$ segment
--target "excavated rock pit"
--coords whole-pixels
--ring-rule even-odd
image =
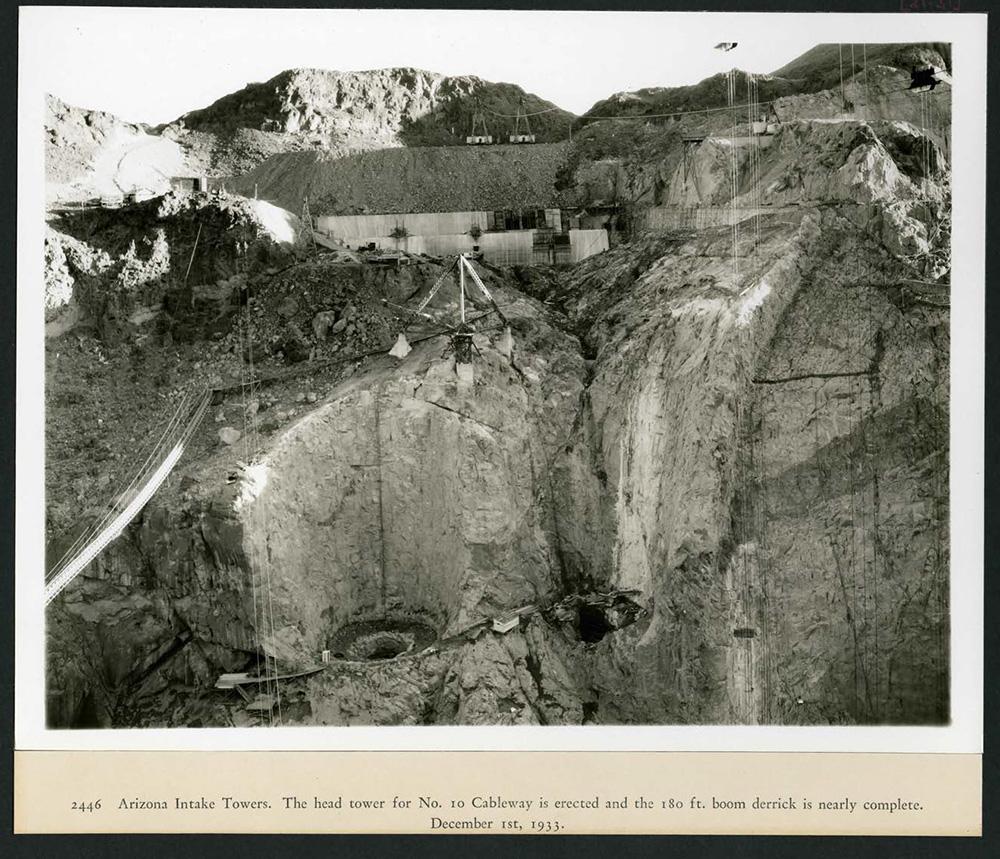
[[[286,720],[295,724],[939,724],[948,720],[948,313],[946,289],[914,286],[947,270],[946,181],[937,158],[917,172],[899,152],[912,131],[895,125],[812,123],[792,126],[769,151],[763,176],[782,212],[743,225],[643,238],[543,280],[538,302],[505,285],[496,291],[514,327],[515,360],[504,358],[488,325],[476,333],[473,384],[460,380],[444,337],[421,342],[402,362],[384,356],[355,363],[268,432],[260,455],[227,484],[235,455],[224,447],[198,451],[177,487],[155,498],[138,522],[50,612],[51,720],[118,725],[241,724],[246,711],[210,688],[218,673],[251,665],[258,649],[288,673],[315,667],[325,649],[344,656],[283,687]],[[491,619],[530,605],[537,608],[506,634],[492,630]],[[778,183],[780,158],[804,168],[792,185]],[[264,587],[271,610],[265,623],[254,605]]]
[[[536,502],[536,478],[553,454],[554,437],[572,423],[582,385],[583,361],[569,351],[572,341],[562,336],[565,359],[542,385],[526,381],[536,359],[523,339],[525,378],[497,353],[487,335],[477,335],[478,359],[474,386],[459,383],[451,355],[441,357],[442,343],[421,344],[390,374],[381,369],[353,377],[279,438],[240,491],[236,504],[248,557],[268,557],[271,567],[282,572],[271,585],[278,639],[283,640],[287,657],[307,661],[322,649],[327,630],[378,617],[403,617],[422,622],[446,636],[465,628],[491,613],[534,602],[553,594],[560,585],[542,514]],[[543,326],[544,335],[556,346],[560,337]]]

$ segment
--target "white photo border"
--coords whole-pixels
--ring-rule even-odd
[[[79,7],[21,7],[19,39],[17,297],[15,749],[28,750],[472,750],[907,752],[981,753],[983,720],[983,611],[985,315],[986,15],[791,13],[725,13],[509,11],[503,14],[525,17],[525,26],[548,26],[540,18],[573,15],[663,15],[682,29],[691,16],[710,16],[714,28],[737,39],[746,30],[762,26],[815,36],[815,42],[951,42],[953,58],[953,224],[951,320],[950,480],[951,540],[951,724],[938,727],[803,727],[795,726],[337,727],[55,730],[45,728],[44,675],[44,367],[43,257],[45,213],[43,128],[47,62],[46,23],[53,16],[85,16],[102,10]],[[233,26],[252,26],[257,9],[228,9]],[[360,14],[355,10],[313,10],[315,15]],[[435,15],[439,12],[420,10],[393,14]],[[469,11],[471,33],[479,11]]]

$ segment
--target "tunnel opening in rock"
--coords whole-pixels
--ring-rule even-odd
[[[404,655],[417,653],[436,641],[438,637],[437,631],[425,622],[410,618],[387,618],[358,621],[348,624],[337,631],[329,641],[329,648],[334,658],[355,661],[375,662],[388,660]]]
[[[406,652],[412,647],[412,641],[408,637],[400,634],[385,632],[370,636],[370,641],[365,642],[362,654],[365,659],[374,661],[384,659],[389,659]]]
[[[580,604],[578,611],[578,618],[580,639],[587,643],[596,643],[603,639],[608,632],[612,631],[613,627],[609,622],[602,607],[585,604]]]

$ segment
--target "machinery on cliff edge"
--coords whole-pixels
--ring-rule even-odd
[[[457,256],[455,264],[458,269],[459,322],[449,333],[450,340],[456,363],[456,374],[461,381],[471,384],[473,379],[472,356],[475,345],[473,340],[476,330],[466,313],[466,274],[470,277],[491,306],[491,313],[496,313],[503,325],[503,332],[497,346],[499,352],[510,360],[513,353],[513,340],[509,321],[480,277],[471,261],[471,254],[464,253]],[[453,266],[448,266],[437,279],[416,309],[402,308],[410,314],[433,319],[425,310],[453,270]],[[396,341],[389,354],[399,359],[405,358],[412,349],[403,329],[398,335]]]

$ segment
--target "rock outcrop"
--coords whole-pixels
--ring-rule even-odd
[[[755,268],[752,281],[734,279],[729,240],[723,230],[673,243],[657,261],[624,287],[607,277],[617,252],[592,266],[577,313],[594,320],[587,337],[598,349],[586,431],[576,443],[590,462],[568,462],[560,473],[560,521],[587,521],[571,554],[586,566],[581,574],[606,586],[637,587],[652,601],[653,613],[640,637],[638,627],[602,640],[590,676],[602,720],[634,722],[805,722],[938,721],[946,711],[947,584],[941,572],[948,531],[940,493],[946,448],[947,376],[942,310],[915,301],[900,283],[901,267],[872,233],[859,232],[850,217],[830,211],[765,222],[760,247],[743,262]],[[612,305],[590,318],[602,281],[615,283]],[[588,491],[580,490],[580,474],[593,473]]]
[[[171,177],[197,176],[236,177],[249,172],[275,154],[318,151],[335,157],[382,148],[450,146],[464,143],[475,114],[482,113],[496,142],[505,142],[511,134],[518,109],[530,114],[531,130],[542,144],[567,138],[574,115],[512,84],[489,82],[473,76],[448,76],[409,67],[346,72],[317,69],[290,69],[263,83],[252,83],[202,109],[189,112],[172,122],[156,127],[128,122],[110,114],[66,105],[54,96],[48,96],[46,123],[46,173],[50,204],[135,192],[149,197],[167,191]],[[301,198],[291,208],[298,211]]]
[[[447,76],[411,67],[344,72],[322,69],[288,69],[264,83],[253,83],[205,108],[184,114],[173,124],[193,130],[221,133],[244,129],[326,138],[334,149],[368,149],[407,145],[454,145],[470,134],[473,113],[483,111],[497,139],[510,134],[518,107],[531,114],[532,127],[540,141],[563,140],[573,115],[511,84],[488,82],[474,76]]]
[[[176,142],[162,137],[144,125],[127,122],[111,114],[68,105],[48,94],[46,102],[45,137],[46,201],[50,203],[87,200],[94,197],[113,197],[132,192],[152,196],[169,190],[169,177],[192,172],[184,150]]]
[[[794,105],[813,106],[808,97],[836,90],[839,97],[841,84],[850,88],[849,95],[856,96],[867,87],[880,87],[884,80],[872,80],[872,74],[890,72],[895,76],[891,87],[898,88],[898,75],[904,73],[904,88],[909,82],[909,73],[912,68],[934,65],[942,69],[951,69],[951,51],[948,43],[907,44],[903,43],[887,44],[819,44],[784,66],[767,74],[754,73],[760,100],[794,109]],[[721,73],[689,86],[647,88],[630,92],[620,92],[598,102],[583,115],[584,119],[614,116],[640,116],[650,114],[679,114],[685,111],[727,107],[728,101],[728,74]],[[748,72],[737,68],[735,82],[736,99],[743,102],[747,91]],[[807,113],[790,116],[778,109],[778,115],[782,120],[816,115]],[[849,109],[864,102],[863,96],[849,99]],[[844,111],[843,99],[839,99],[839,110]],[[893,115],[898,117],[898,105],[894,105]],[[866,70],[870,79],[863,80]]]

